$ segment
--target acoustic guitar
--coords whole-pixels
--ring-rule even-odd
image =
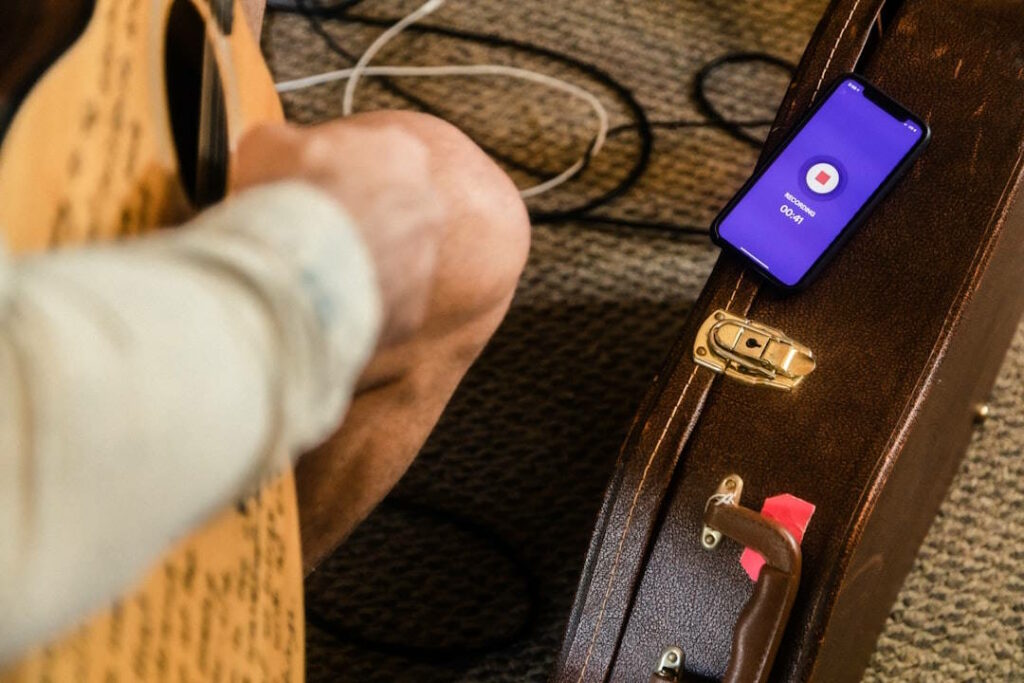
[[[145,231],[177,224],[230,192],[232,153],[241,135],[254,124],[282,119],[280,103],[239,0],[25,0],[4,8],[7,39],[1,41],[0,114],[0,223],[11,250],[24,252],[95,240],[128,239]],[[167,554],[136,589],[61,640],[38,649],[0,675],[0,681],[251,680],[298,681],[303,679],[304,635],[298,521],[293,479],[290,473],[266,485],[254,498],[242,501]]]

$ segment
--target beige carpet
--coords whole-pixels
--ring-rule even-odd
[[[461,387],[423,454],[394,495],[309,582],[309,676],[312,681],[545,681],[554,659],[600,496],[635,405],[679,329],[717,254],[705,239],[602,230],[594,221],[536,225],[532,255],[508,320]],[[1024,680],[1024,519],[1024,463],[1024,335],[1021,330],[992,397],[993,416],[976,434],[970,453],[889,620],[865,680]],[[825,4],[822,0],[704,1],[534,0],[453,0],[427,23],[515,38],[592,64],[633,93],[651,120],[701,119],[691,100],[694,76],[704,62],[732,51],[762,51],[795,62]],[[537,181],[516,168],[524,164],[553,175],[576,159],[593,135],[594,123],[586,107],[533,86],[491,79],[456,79],[400,83],[418,104],[371,81],[360,87],[358,108],[429,106],[502,156],[520,184]],[[704,227],[749,171],[758,152],[714,128],[657,129],[649,167],[635,186],[597,214]],[[555,74],[591,88],[610,106],[614,124],[634,122],[620,94],[585,70],[554,57],[435,35],[408,34],[386,49],[379,61],[406,64],[502,62]],[[720,110],[736,120],[771,117],[788,80],[787,71],[759,62],[726,67],[711,79],[709,90]],[[347,65],[301,17],[270,14],[263,42],[279,79]],[[634,130],[617,135],[579,180],[530,204],[537,211],[572,207],[615,186],[639,158],[639,138]],[[339,115],[342,86],[336,83],[286,97],[288,115],[306,123]],[[324,23],[329,36],[351,53],[359,53],[381,29],[349,21]],[[380,18],[404,14],[418,3],[405,0],[366,0],[355,11]]]

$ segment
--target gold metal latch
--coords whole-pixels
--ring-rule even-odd
[[[779,330],[734,315],[719,309],[704,321],[694,341],[693,358],[697,364],[749,384],[770,386],[790,391],[815,369],[815,359],[812,350],[790,338]]]

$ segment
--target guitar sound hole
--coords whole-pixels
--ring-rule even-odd
[[[165,37],[165,85],[172,134],[177,157],[180,180],[189,198],[196,207],[201,208],[222,199],[226,192],[228,146],[223,87],[212,57],[212,48],[207,41],[205,22],[190,0],[174,0],[169,13]]]

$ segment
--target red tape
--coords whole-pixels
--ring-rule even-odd
[[[787,493],[767,498],[764,502],[761,511],[762,515],[783,525],[793,536],[798,544],[802,541],[805,531],[816,508],[813,504]],[[753,581],[757,581],[762,567],[765,563],[764,557],[747,547],[743,552],[740,559],[741,564]]]

